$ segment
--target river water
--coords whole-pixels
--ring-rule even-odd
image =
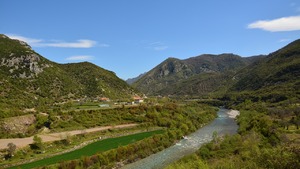
[[[180,159],[185,156],[193,153],[199,149],[202,145],[212,140],[212,136],[214,131],[218,132],[218,136],[228,134],[233,134],[237,133],[238,126],[233,118],[230,118],[228,112],[230,111],[226,109],[220,109],[218,112],[218,117],[212,122],[193,133],[187,136],[187,139],[183,139],[174,145],[162,151],[157,153],[131,164],[126,165],[121,169],[160,169],[165,167],[175,161]]]

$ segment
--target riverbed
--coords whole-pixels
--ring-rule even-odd
[[[121,169],[160,169],[165,167],[175,161],[180,159],[185,156],[193,153],[196,151],[204,144],[211,141],[214,132],[219,133],[216,135],[221,136],[227,134],[231,135],[237,133],[238,126],[236,123],[235,119],[234,119],[236,115],[239,115],[239,112],[235,110],[220,109],[218,112],[218,117],[213,121],[207,125],[201,128],[195,132],[187,136],[174,145],[162,151],[152,155],[148,157],[131,164],[126,165]]]

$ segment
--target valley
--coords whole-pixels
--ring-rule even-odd
[[[25,42],[12,39],[5,35],[0,35],[0,167],[6,168],[25,164],[31,168],[31,162],[43,163],[33,167],[50,168],[119,168],[138,164],[158,154],[159,168],[271,168],[300,168],[300,162],[300,77],[300,40],[295,41],[267,55],[244,57],[229,53],[216,55],[205,54],[185,59],[169,58],[141,76],[129,80],[130,85],[118,77],[115,73],[88,62],[60,64],[50,61],[36,52]],[[187,150],[186,157],[177,157],[162,165],[167,158],[160,154],[188,141],[181,138],[192,137],[192,133],[207,130],[205,140],[195,147],[187,145],[194,150]],[[230,116],[235,114],[223,116],[225,109],[239,110],[239,114],[234,121]],[[99,142],[104,142],[107,149],[92,149]],[[74,151],[77,157],[65,158],[63,153]],[[60,158],[64,159],[47,163],[44,161]],[[226,127],[233,127],[227,136]],[[170,157],[179,153],[174,151]],[[224,123],[230,118],[230,124]]]

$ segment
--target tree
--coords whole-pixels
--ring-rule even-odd
[[[253,104],[251,100],[247,99],[244,101],[244,107],[246,110],[250,110],[250,109],[252,105]]]
[[[16,145],[13,143],[8,143],[7,147],[8,146],[7,152],[8,150],[8,157],[12,157],[16,149]]]
[[[180,128],[181,131],[186,134],[189,130],[188,126],[184,123],[181,123]]]
[[[35,152],[40,153],[41,153],[42,149],[43,151],[43,146],[41,137],[40,137],[36,135],[33,137],[33,144],[31,144],[31,148],[38,151]]]
[[[43,127],[47,124],[48,120],[48,116],[47,115],[37,114],[36,117],[36,123],[35,124],[37,129],[39,129]]]

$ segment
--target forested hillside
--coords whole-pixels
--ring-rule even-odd
[[[300,39],[291,43],[285,47],[277,51],[270,54],[266,57],[258,61],[253,63],[246,67],[241,71],[237,73],[234,77],[236,81],[229,89],[224,99],[234,101],[243,101],[247,99],[254,101],[262,101],[276,104],[280,102],[282,104],[299,103],[300,93]]]
[[[51,106],[55,103],[60,103],[72,100],[87,98],[93,99],[99,97],[107,97],[113,99],[131,98],[135,91],[122,80],[116,76],[113,72],[103,69],[90,63],[62,64],[55,63],[48,60],[31,49],[29,45],[24,42],[16,40],[13,40],[4,35],[0,35],[0,104],[0,116],[5,117],[23,114],[25,109],[44,109]]]

